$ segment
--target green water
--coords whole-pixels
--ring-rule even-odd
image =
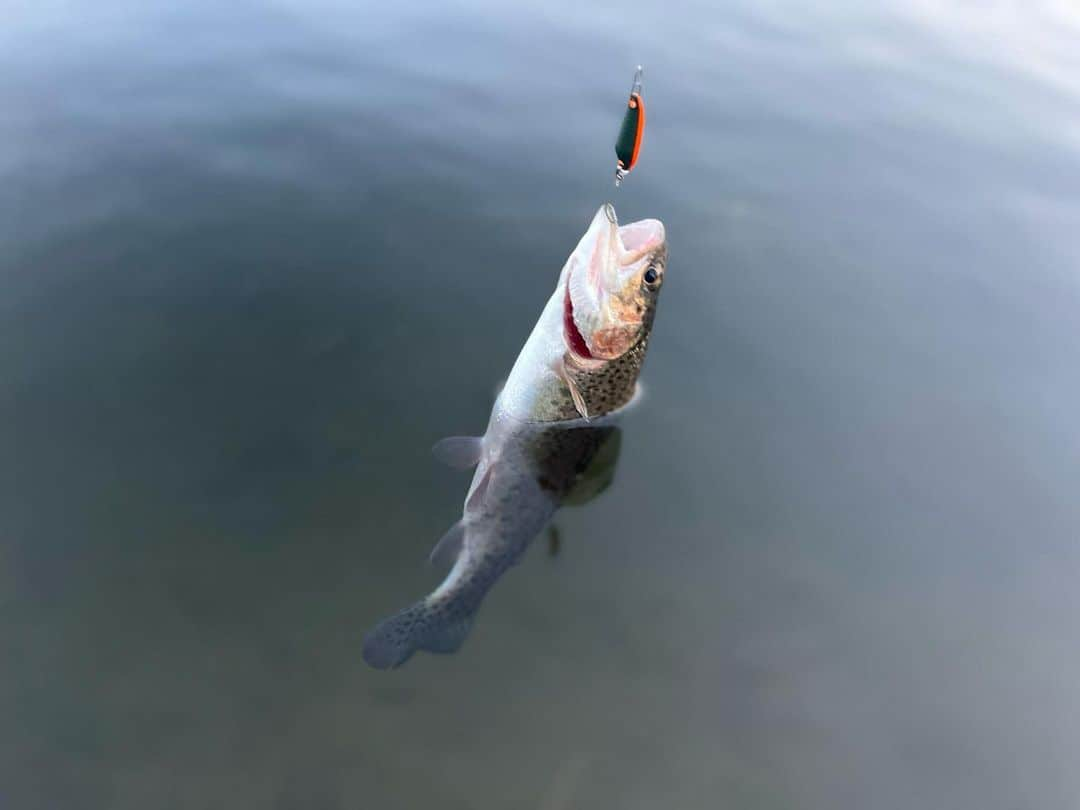
[[[10,6],[0,36],[0,807],[19,810],[187,808],[822,808],[1070,808],[1080,793],[1080,646],[1077,641],[1080,444],[1076,427],[1080,230],[1080,17],[1071,9],[844,3],[816,11],[795,3],[529,4],[134,3]],[[435,584],[425,556],[459,512],[468,477],[435,466],[427,449],[440,436],[483,430],[495,385],[505,376],[576,240],[601,202],[612,199],[622,219],[662,218],[672,251],[638,411],[627,420],[616,482],[594,505],[560,516],[562,553],[551,560],[538,545],[493,591],[466,646],[457,657],[419,657],[394,674],[370,671],[359,658],[363,631]],[[637,169],[616,194],[612,148],[633,66],[643,62],[650,123]]]

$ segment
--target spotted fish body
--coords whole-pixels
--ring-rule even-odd
[[[399,667],[418,649],[439,653],[455,652],[465,639],[484,596],[504,572],[515,563],[560,506],[595,483],[596,469],[605,458],[613,470],[614,458],[606,449],[618,446],[617,418],[632,400],[647,346],[666,262],[664,227],[654,219],[619,227],[612,206],[602,206],[560,275],[559,282],[522,350],[494,406],[484,437],[448,439],[436,446],[436,453],[457,466],[477,465],[460,519],[431,553],[434,561],[452,563],[444,582],[427,597],[383,621],[364,639],[364,659],[377,669]]]

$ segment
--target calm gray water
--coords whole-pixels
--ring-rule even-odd
[[[1080,790],[1080,498],[1080,267],[1080,15],[1071,4],[840,3],[819,11],[798,3],[358,3],[333,0],[156,4],[110,1],[8,5],[0,39],[0,807],[18,809],[268,808],[801,808],[832,810],[1076,808]],[[435,584],[425,555],[458,513],[468,478],[434,465],[427,448],[442,435],[482,430],[491,400],[592,212],[610,198],[625,221],[652,215],[665,220],[672,253],[639,408],[627,421],[616,484],[592,506],[559,516],[564,549],[552,560],[538,547],[496,587],[460,655],[416,658],[399,672],[372,672],[359,659],[363,631]],[[616,195],[611,147],[635,62],[645,62],[650,121],[639,169]]]

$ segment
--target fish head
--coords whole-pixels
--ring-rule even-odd
[[[609,361],[620,357],[646,337],[651,327],[659,292],[663,283],[667,254],[664,225],[657,219],[647,219],[619,226],[613,206],[609,203],[602,206],[567,262],[563,277],[566,290],[564,304],[564,336],[568,350],[581,363]]]

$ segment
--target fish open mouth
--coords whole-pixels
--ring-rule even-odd
[[[647,254],[656,250],[665,240],[665,233],[663,225],[658,219],[645,219],[618,227],[618,236],[622,249],[620,264],[624,266],[638,261]]]
[[[612,300],[639,272],[643,272],[650,255],[665,243],[664,226],[656,219],[647,219],[620,226],[613,206],[609,202],[601,207],[569,260],[563,309],[564,335],[565,344],[573,356],[582,361],[599,361],[612,358],[610,340],[605,339],[598,345],[599,336],[612,332],[619,324],[610,322],[615,315],[608,310]]]

